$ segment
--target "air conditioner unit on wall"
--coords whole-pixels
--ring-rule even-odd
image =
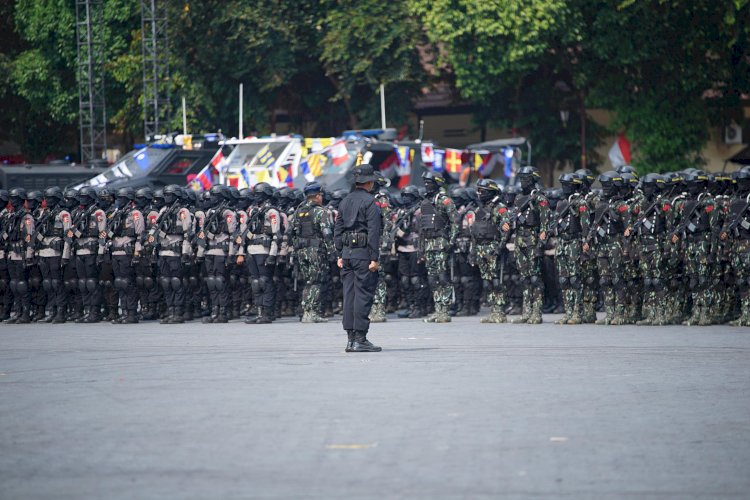
[[[724,130],[724,140],[725,144],[742,144],[742,127],[736,123],[732,122],[732,123],[726,126]]]

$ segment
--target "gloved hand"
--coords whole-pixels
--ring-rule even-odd
[[[277,261],[277,260],[276,256],[270,255],[266,257],[265,264],[265,265],[270,266],[275,266]]]

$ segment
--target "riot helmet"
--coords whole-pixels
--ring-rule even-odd
[[[588,192],[596,179],[591,170],[583,168],[585,169],[580,169],[573,172],[580,177],[582,181],[581,192]]]
[[[44,195],[42,191],[36,190],[32,190],[27,193],[26,200],[26,205],[27,209],[31,211],[35,210],[40,207],[44,199]]]
[[[709,179],[707,174],[703,171],[695,169],[690,169],[692,170],[685,175],[685,181],[687,185],[688,193],[693,196],[696,196],[706,191]]]
[[[57,186],[53,186],[45,190],[44,194],[44,198],[46,207],[51,209],[56,207],[62,202],[63,198],[63,192],[61,188]]]
[[[736,180],[738,194],[743,196],[747,196],[750,192],[750,166],[746,166],[733,173],[732,177],[735,182]]]
[[[88,207],[96,202],[97,194],[96,190],[92,187],[88,186],[83,186],[78,192],[78,199],[81,206]]]
[[[71,210],[75,208],[81,204],[78,197],[78,191],[72,188],[69,188],[64,191],[62,204],[65,209]]]
[[[519,171],[518,175],[519,181],[523,194],[530,194],[533,189],[537,187],[537,183],[540,181],[541,177],[538,171],[535,167],[531,166],[525,166]]]
[[[127,206],[134,200],[135,194],[134,189],[129,187],[125,187],[117,190],[116,195],[115,202],[116,208],[123,208]]]
[[[8,191],[4,189],[0,189],[0,202],[3,206],[0,206],[0,210],[5,208],[7,205],[9,201],[10,197]]]
[[[255,195],[257,201],[262,204],[271,200],[274,196],[276,189],[268,183],[264,182],[260,182],[253,187],[253,191]]]
[[[420,200],[421,198],[419,190],[416,186],[412,185],[408,185],[402,189],[401,194],[401,198],[404,205],[408,207],[412,206]]]
[[[657,173],[649,173],[641,179],[641,188],[646,198],[650,200],[653,200],[657,194],[661,192],[665,186],[665,180],[663,176]]]
[[[559,178],[562,190],[562,194],[566,197],[570,196],[575,193],[578,192],[583,183],[582,176],[577,175],[574,173],[562,173]]]
[[[166,205],[172,205],[180,199],[181,195],[181,191],[180,186],[175,184],[171,184],[164,187],[162,191],[163,200]]]
[[[163,189],[157,189],[153,194],[153,205],[157,210],[163,208],[166,204],[165,196]]]
[[[511,185],[506,185],[501,196],[502,201],[505,205],[510,207],[514,205],[517,196],[521,193],[521,189],[517,186]]]
[[[598,179],[602,187],[603,196],[609,199],[613,199],[619,197],[622,193],[622,189],[625,184],[622,175],[615,171],[608,171],[598,176]]]
[[[501,189],[495,181],[491,179],[481,179],[476,183],[476,188],[479,199],[482,203],[487,203],[491,201],[495,198],[501,193]]]
[[[97,205],[104,210],[106,210],[110,208],[114,202],[114,196],[111,190],[105,187],[103,187],[98,191],[97,196]]]
[[[430,196],[437,194],[440,189],[446,184],[445,178],[441,175],[431,171],[425,171],[422,175],[423,180],[427,195]]]
[[[136,207],[140,209],[145,209],[150,204],[154,198],[154,194],[150,187],[144,187],[137,190],[134,195],[134,199]]]
[[[10,203],[13,208],[17,210],[23,207],[27,194],[25,188],[12,188],[9,193]]]

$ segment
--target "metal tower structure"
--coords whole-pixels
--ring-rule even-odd
[[[93,160],[105,158],[106,153],[106,113],[104,89],[104,44],[102,39],[103,29],[103,9],[102,0],[76,0],[77,65],[77,79],[79,94],[79,115],[81,159],[82,163],[88,163]]]
[[[163,0],[141,0],[142,49],[143,59],[144,115],[144,133],[146,141],[152,140],[156,135],[169,133],[170,103],[169,87],[170,81],[168,58],[169,53],[167,31],[167,2]]]

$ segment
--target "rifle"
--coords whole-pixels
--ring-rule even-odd
[[[687,230],[692,223],[692,218],[698,208],[699,204],[699,200],[691,200],[685,203],[692,203],[692,206],[689,207],[689,212],[687,216],[683,216],[680,223],[671,234],[670,241],[676,236],[681,239],[684,239]]]
[[[558,229],[559,221],[565,218],[571,208],[572,204],[569,198],[568,200],[568,204],[564,210],[558,216],[556,213],[554,218],[553,218],[549,228],[549,233],[552,235],[558,236]]]
[[[656,207],[660,204],[661,200],[657,199],[653,203],[646,211],[641,213],[638,219],[631,228],[631,236],[636,233],[637,230],[640,226],[645,224],[648,218],[652,213]],[[648,230],[652,229],[648,226],[645,227]]]
[[[57,213],[52,209],[48,209],[40,221],[35,225],[35,229],[34,233],[31,238],[31,242],[32,246],[36,247],[36,241],[40,242],[43,241],[44,237],[40,232],[41,229],[46,223],[52,215]]]
[[[153,237],[153,243],[154,251],[160,244],[161,240],[166,234],[165,230],[168,228],[164,224],[168,224],[174,214],[181,208],[179,205],[179,201],[175,201],[170,207],[159,215],[155,227],[149,231],[149,238]]]
[[[745,200],[744,206],[737,215],[727,227],[726,232],[728,233],[734,231],[736,235],[739,231],[738,226],[741,227],[747,231],[750,231],[750,225],[744,217],[750,207],[750,193]]]

